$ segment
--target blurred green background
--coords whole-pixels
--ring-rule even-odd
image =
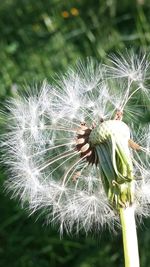
[[[49,82],[54,74],[63,72],[80,58],[85,58],[91,56],[105,61],[105,57],[109,52],[123,51],[126,49],[143,50],[150,53],[150,1],[142,0],[75,0],[4,0],[0,2],[0,100],[2,105],[8,96],[15,96],[17,90],[28,85],[36,84],[46,78]],[[122,247],[121,232],[114,234],[107,229],[103,229],[103,231],[96,236],[87,237],[83,234],[77,237],[64,235],[63,239],[60,239],[57,229],[42,225],[44,224],[43,218],[36,221],[36,217],[28,217],[28,213],[21,209],[17,201],[9,199],[4,191],[3,182],[6,178],[5,171],[2,167],[1,172],[0,181],[1,185],[0,208],[0,267],[65,267],[69,266],[76,267],[119,267],[124,266]],[[141,267],[150,267],[150,220],[146,219],[138,229],[139,242],[141,263]]]

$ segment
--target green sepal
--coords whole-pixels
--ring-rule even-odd
[[[113,206],[117,209],[121,207],[125,207],[131,204],[133,200],[133,188],[132,190],[133,185],[132,180],[133,180],[132,167],[132,162],[130,156],[128,152],[128,148],[129,147],[125,148],[116,140],[114,140],[114,138],[110,136],[108,139],[98,145],[96,145],[96,151],[99,161],[99,168],[102,181],[104,188],[109,200]]]

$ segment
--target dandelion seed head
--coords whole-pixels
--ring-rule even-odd
[[[94,229],[98,231],[107,224],[112,229],[116,222],[118,225],[117,205],[131,205],[133,200],[138,214],[149,214],[149,198],[150,188],[148,171],[150,151],[149,126],[138,126],[136,118],[138,112],[133,111],[131,105],[135,94],[147,94],[144,85],[149,69],[149,64],[146,56],[140,57],[135,56],[127,57],[120,55],[113,57],[111,66],[105,66],[89,59],[85,64],[80,62],[75,70],[71,69],[51,85],[45,81],[39,90],[33,90],[26,96],[20,96],[16,99],[8,100],[6,107],[10,111],[5,114],[7,124],[7,132],[3,135],[1,145],[3,152],[3,160],[8,167],[10,176],[6,183],[6,189],[13,192],[11,197],[19,197],[22,204],[28,205],[31,214],[37,211],[46,216],[46,222],[60,225],[60,234],[64,231],[78,233],[82,228],[87,233]],[[109,173],[105,167],[105,161],[109,162]],[[135,197],[131,197],[133,190]]]

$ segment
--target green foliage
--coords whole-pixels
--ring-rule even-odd
[[[63,70],[69,65],[73,63],[79,58],[89,56],[93,56],[99,59],[104,58],[106,53],[116,50],[121,50],[127,47],[133,46],[137,48],[141,46],[145,49],[149,46],[150,40],[149,11],[150,9],[148,3],[142,6],[134,1],[122,1],[121,6],[117,1],[113,0],[106,1],[78,0],[74,1],[46,0],[44,2],[41,0],[36,1],[32,0],[5,0],[0,7],[0,15],[1,19],[0,26],[1,36],[0,51],[1,65],[0,70],[1,74],[0,83],[0,93],[3,97],[7,92],[14,91],[19,84],[41,81],[45,78],[48,78],[56,72]]]
[[[74,64],[78,58],[83,58],[90,56],[105,60],[105,54],[117,50],[123,50],[126,48],[143,49],[149,52],[150,42],[150,6],[149,1],[131,0],[115,1],[117,0],[70,0],[66,1],[60,0],[6,0],[1,2],[0,7],[0,30],[1,34],[0,51],[0,95],[1,101],[11,95],[15,95],[15,91],[22,85],[36,83],[46,78],[49,79],[55,72],[59,73],[67,69],[68,65]],[[120,233],[117,235],[110,233],[107,228],[99,237],[92,237],[86,238],[82,233],[80,237],[66,237],[60,240],[58,232],[50,227],[44,226],[41,218],[36,222],[34,218],[27,218],[28,214],[20,209],[17,205],[15,201],[9,200],[2,188],[0,200],[1,200],[0,233],[0,267],[46,267],[50,266],[55,267],[59,266],[86,267],[96,267],[123,266],[122,242]],[[149,234],[150,224],[147,220],[143,231],[139,229],[139,242],[141,254],[141,267],[149,266],[150,257],[149,252],[150,236]],[[1,188],[5,178],[1,176]],[[146,120],[150,120],[148,113]]]

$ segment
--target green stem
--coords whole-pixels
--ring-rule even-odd
[[[120,208],[120,218],[122,227],[123,243],[124,249],[125,267],[139,267],[139,260],[138,245],[137,236],[135,218],[134,213],[134,209],[131,205],[130,207],[124,208]]]

